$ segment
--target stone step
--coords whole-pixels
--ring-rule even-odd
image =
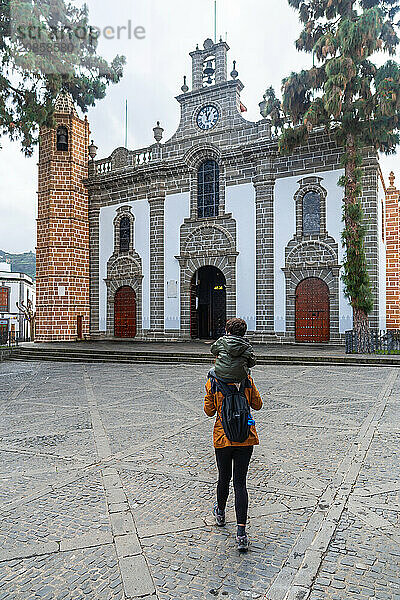
[[[129,354],[125,355],[90,353],[81,354],[79,353],[58,353],[24,352],[22,353],[17,351],[11,356],[11,360],[29,360],[71,362],[119,362],[142,363],[153,362],[157,363],[164,362],[168,363],[172,362],[199,363],[212,363],[213,359],[212,357],[198,355],[192,356],[177,356],[172,354],[164,355],[159,355],[155,353],[151,355],[139,355]]]
[[[21,361],[32,360],[39,361],[103,363],[109,362],[138,364],[155,363],[170,363],[193,364],[200,363],[212,364],[214,358],[207,353],[147,351],[133,352],[90,350],[35,348],[21,348],[13,352],[11,359]],[[279,364],[286,365],[336,365],[359,366],[400,366],[400,356],[352,355],[337,356],[321,355],[301,355],[279,354],[263,355],[257,354],[257,365]]]

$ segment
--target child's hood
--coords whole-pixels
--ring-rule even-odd
[[[246,350],[253,349],[250,343],[242,337],[238,336],[231,335],[227,335],[223,337],[222,336],[221,341],[222,345],[225,351],[232,356],[236,357],[241,356]]]

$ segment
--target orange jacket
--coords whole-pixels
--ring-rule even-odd
[[[255,425],[250,427],[250,434],[247,440],[242,443],[238,443],[229,441],[224,432],[220,417],[223,398],[223,394],[218,391],[211,393],[211,380],[209,379],[206,384],[206,395],[204,401],[204,410],[208,417],[212,417],[218,413],[214,426],[213,435],[214,448],[222,448],[230,446],[251,446],[260,444]],[[260,394],[255,385],[253,379],[249,377],[252,387],[246,388],[245,393],[250,407],[255,410],[260,410],[262,407],[262,400]]]

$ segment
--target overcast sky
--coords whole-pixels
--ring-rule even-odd
[[[116,147],[124,145],[125,98],[129,106],[128,148],[132,149],[144,147],[154,142],[152,130],[158,119],[165,129],[164,141],[173,135],[179,123],[179,106],[174,97],[179,94],[184,75],[191,79],[191,60],[188,53],[208,37],[213,37],[214,25],[214,0],[113,0],[107,3],[96,0],[89,0],[91,23],[100,27],[126,25],[130,19],[133,27],[142,26],[147,31],[145,40],[132,39],[108,40],[101,38],[98,51],[109,60],[118,54],[126,55],[127,63],[123,80],[115,86],[110,87],[106,98],[89,110],[88,116],[93,137],[99,148],[98,158],[107,157]],[[229,73],[233,59],[237,60],[238,75],[245,87],[241,97],[248,110],[246,118],[256,121],[260,118],[258,105],[266,88],[272,85],[279,91],[282,78],[291,72],[310,66],[311,56],[297,52],[293,44],[300,30],[296,13],[288,7],[287,0],[218,0],[218,35],[227,40],[231,49],[229,53]],[[18,144],[3,138],[0,153],[0,249],[10,252],[23,252],[35,249],[37,170],[37,151],[32,158],[26,159],[20,152]],[[382,166],[386,179],[390,169],[397,170],[397,156],[382,159]]]

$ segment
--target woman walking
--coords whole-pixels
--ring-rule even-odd
[[[213,439],[219,476],[217,488],[217,503],[214,509],[216,524],[221,527],[225,525],[225,510],[229,492],[229,487],[233,472],[233,484],[235,496],[235,509],[237,521],[237,534],[236,538],[238,550],[245,553],[248,549],[249,544],[246,528],[248,508],[248,495],[246,482],[248,469],[254,446],[259,444],[256,428],[249,409],[260,410],[262,407],[262,399],[250,375],[237,383],[228,383],[226,379],[218,379],[213,369],[209,374],[209,378],[206,384],[206,394],[204,404],[204,411],[210,418],[217,414],[213,434]],[[243,337],[247,327],[245,322],[237,318],[227,323],[227,336]],[[232,359],[237,361],[239,357],[236,350]],[[229,360],[225,354],[224,361]]]

